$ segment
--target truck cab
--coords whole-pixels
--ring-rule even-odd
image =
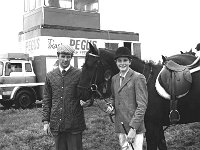
[[[32,64],[32,60],[30,59],[28,54],[18,53],[7,53],[9,54],[4,54],[0,55],[0,102],[3,106],[8,107],[12,106],[14,103],[16,107],[20,107],[25,108],[35,101],[36,97],[35,95],[35,91],[31,84],[36,83],[36,76],[33,70]]]

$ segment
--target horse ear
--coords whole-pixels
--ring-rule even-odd
[[[107,81],[111,79],[112,75],[112,71],[108,69],[108,70],[105,71],[104,75],[104,79]]]
[[[165,61],[166,63],[166,57],[162,55],[163,64]]]
[[[89,45],[89,52],[92,52],[93,48],[94,49],[93,45],[89,42],[88,41]]]
[[[89,48],[90,48],[89,52],[91,52],[93,54],[97,55],[98,53],[96,45],[93,46],[89,41]]]

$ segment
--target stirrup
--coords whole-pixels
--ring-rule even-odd
[[[173,124],[177,123],[180,119],[180,115],[178,111],[176,110],[171,110],[169,116],[170,122]]]

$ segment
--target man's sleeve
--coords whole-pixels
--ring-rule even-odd
[[[141,123],[143,123],[145,113],[147,108],[148,100],[148,93],[146,84],[146,80],[144,76],[142,75],[141,75],[136,79],[135,84],[136,100],[137,105],[138,105],[136,109],[135,114],[131,120],[129,124],[130,126],[131,127],[137,130],[139,127]]]
[[[111,103],[114,108],[115,104],[114,106],[115,103],[115,99],[114,86],[114,78],[112,78],[111,85]]]
[[[49,122],[50,120],[50,116],[52,104],[52,90],[50,82],[47,76],[46,78],[44,88],[43,95],[42,106],[43,104],[42,118],[42,122],[47,121]]]

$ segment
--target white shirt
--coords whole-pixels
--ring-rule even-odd
[[[130,68],[124,73],[124,75],[121,74],[123,73],[120,73],[120,77],[124,77],[124,79],[126,75]]]
[[[122,75],[122,73],[120,73],[120,87],[122,84],[122,82],[130,68]]]
[[[66,68],[64,69],[60,67],[60,66],[59,64],[59,68],[61,72],[61,74],[63,70],[68,71],[71,65],[70,65]]]

